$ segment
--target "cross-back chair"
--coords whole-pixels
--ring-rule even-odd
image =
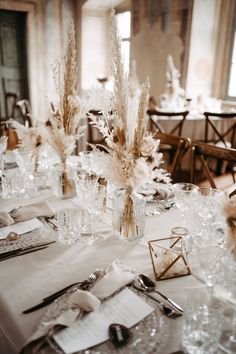
[[[31,117],[31,109],[29,101],[27,99],[23,99],[19,101],[16,104],[17,107],[23,120],[24,125],[30,127],[34,126],[33,125]]]
[[[230,198],[236,195],[236,189],[232,189],[234,190],[229,193],[229,198]],[[236,188],[236,187],[235,186],[235,188]]]
[[[155,131],[156,129],[163,133],[172,134],[179,136],[182,136],[182,132],[184,123],[188,114],[189,114],[189,111],[175,112],[164,112],[156,110],[148,110],[147,113],[149,117],[150,129],[151,131]],[[179,121],[174,126],[171,130],[167,132],[162,126],[161,123],[162,122],[158,119],[161,117],[166,117],[171,119],[173,117],[180,117]]]
[[[200,142],[194,142],[191,149],[192,151],[191,175],[191,183],[198,183],[197,177],[199,176],[198,169],[200,163],[200,173],[201,171],[208,182],[209,182],[212,188],[217,188],[216,183],[216,179],[214,173],[211,169],[209,162],[208,164],[208,159],[212,159],[230,162],[235,166],[236,164],[236,149],[216,146],[208,143]],[[233,180],[232,183],[233,185]]]
[[[212,142],[216,143],[221,142],[225,147],[229,147],[227,143],[229,142],[231,147],[236,147],[235,132],[236,134],[236,112],[232,113],[220,113],[204,112],[205,120],[205,131],[204,140],[207,144],[207,142]],[[219,129],[216,125],[214,119],[219,119],[226,120],[230,119],[234,120],[232,122],[225,131],[219,131]],[[211,129],[215,134],[216,138],[212,141],[209,136],[210,132]]]
[[[168,167],[167,168],[169,171],[173,181],[175,180],[177,171],[181,164],[181,160],[186,152],[187,152],[191,145],[191,140],[188,138],[184,138],[170,134],[164,133],[158,131],[154,134],[154,138],[159,139],[160,141],[160,151],[163,151],[163,147],[166,152],[167,150],[167,146],[172,152],[172,158]]]

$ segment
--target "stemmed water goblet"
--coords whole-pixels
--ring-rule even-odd
[[[94,221],[95,217],[99,215],[103,210],[106,193],[106,187],[98,183],[98,176],[89,175],[85,172],[78,174],[76,183],[77,193],[78,198],[85,208],[85,212],[84,216],[87,221],[88,219],[87,213],[89,214],[90,220],[91,225],[86,225],[86,222],[82,227],[82,233],[86,233],[87,237],[81,238],[88,244],[93,244],[97,239],[94,234]],[[84,230],[84,227],[88,228],[88,230]]]
[[[199,188],[198,186],[190,183],[186,183],[185,182],[181,183],[175,183],[173,186],[173,190],[175,198],[175,204],[178,209],[180,209],[182,222],[182,226],[186,228],[186,212],[190,210],[197,196],[197,191],[198,193]]]
[[[197,197],[195,200],[195,211],[202,221],[201,224],[200,238],[197,239],[204,244],[208,243],[212,243],[213,239],[210,237],[211,233],[209,229],[211,224],[219,217],[220,213],[220,208],[223,204],[224,198],[226,199],[225,192],[217,189],[205,187],[199,187]]]
[[[23,176],[25,180],[26,192],[30,192],[35,189],[34,188],[34,177],[35,161],[35,157],[33,153],[29,150],[24,148],[19,148],[21,149],[14,149],[14,155],[17,163],[19,167],[20,171]]]
[[[79,154],[80,159],[83,170],[84,170],[89,174],[93,173],[92,172],[91,159],[91,155],[90,157],[91,152],[89,151],[81,151]]]
[[[225,327],[221,335],[219,342],[219,346],[224,353],[231,354],[236,354],[236,261],[230,253],[226,251],[225,256],[225,272],[223,281],[223,285],[227,298],[231,305],[230,311],[227,312],[225,319]],[[221,284],[222,287],[222,281]]]
[[[0,138],[0,177],[2,176],[4,169],[4,159],[3,157],[5,150],[6,152],[7,146],[8,137],[7,136],[3,136],[1,137]]]

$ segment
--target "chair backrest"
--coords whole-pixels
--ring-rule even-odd
[[[177,168],[180,164],[181,160],[183,156],[191,146],[191,140],[188,138],[184,138],[170,134],[164,133],[158,131],[154,133],[154,138],[159,139],[161,145],[167,145],[174,148],[174,154],[171,165],[168,168],[172,178],[174,180],[176,174]],[[161,151],[161,147],[160,145],[160,149]]]
[[[22,99],[16,103],[17,108],[18,108],[22,118],[25,126],[32,127],[33,125],[32,119],[31,116],[31,109],[29,101],[26,99]]]
[[[232,196],[236,195],[236,189],[235,189],[229,194],[229,198],[234,197]]]
[[[220,147],[208,143],[200,142],[196,142],[192,144],[192,155],[191,178],[191,183],[195,183],[196,179],[197,163],[199,161],[201,165],[201,169],[204,175],[209,182],[212,188],[217,188],[214,178],[207,163],[207,159],[210,158],[217,160],[226,161],[233,163],[231,164],[236,164],[236,149]]]
[[[230,143],[232,147],[236,147],[235,135],[236,129],[236,112],[234,113],[222,113],[204,112],[205,120],[205,127],[204,142],[212,142],[212,141],[209,137],[209,129],[212,129],[215,134],[217,138],[215,140],[214,138],[214,143],[222,142],[225,147],[227,147],[227,138]],[[214,122],[214,119],[223,119],[221,120],[232,119],[232,124],[231,124],[224,130],[226,131],[219,131],[216,126]]]
[[[163,133],[174,134],[180,136],[182,135],[182,131],[184,122],[186,118],[189,113],[189,111],[174,112],[164,112],[156,110],[148,110],[147,113],[149,117],[150,123],[150,129],[151,131],[155,131],[157,129]],[[170,131],[166,132],[164,128],[161,125],[161,121],[157,119],[160,117],[165,117],[169,118],[176,117],[180,117],[179,121],[177,123]],[[156,119],[153,118],[157,117],[156,118]]]

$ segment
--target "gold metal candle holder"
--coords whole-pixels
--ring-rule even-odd
[[[148,242],[149,249],[153,267],[154,272],[156,280],[161,280],[173,278],[187,275],[191,274],[189,264],[187,257],[183,239],[179,236],[175,237],[169,237],[161,239],[152,240]]]

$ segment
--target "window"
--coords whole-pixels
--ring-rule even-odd
[[[228,84],[227,91],[227,95],[229,99],[236,99],[236,14],[234,17],[234,22],[231,40],[232,42],[230,57],[229,74]]]
[[[119,34],[121,38],[121,50],[124,63],[124,69],[126,73],[129,73],[130,55],[130,43],[131,23],[131,14],[130,10],[125,12],[119,13],[116,15],[118,27]]]

